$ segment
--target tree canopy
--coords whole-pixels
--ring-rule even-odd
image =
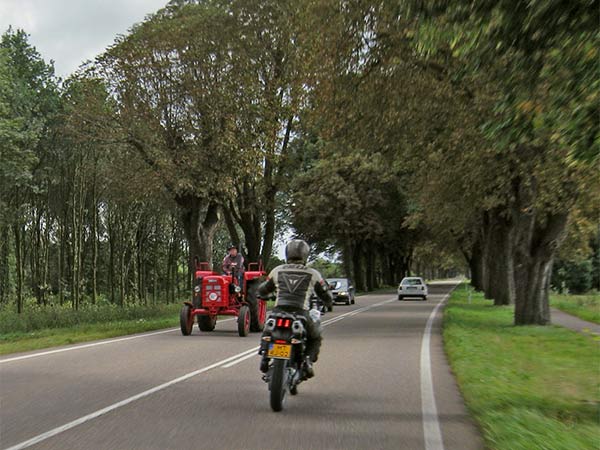
[[[174,301],[189,289],[193,256],[209,262],[219,259],[224,241],[241,244],[247,260],[270,262],[277,236],[294,234],[306,238],[316,251],[340,255],[344,275],[354,280],[358,289],[373,289],[418,271],[432,276],[469,271],[473,285],[498,305],[515,303],[515,324],[549,324],[548,292],[556,259],[555,282],[561,286],[574,265],[592,267],[596,257],[600,187],[597,172],[599,150],[597,48],[598,1],[457,1],[453,0],[340,2],[332,0],[280,1],[205,0],[171,2],[120,37],[98,57],[66,80],[56,79],[52,67],[29,43],[25,30],[6,30],[0,44],[0,300],[22,311],[27,300],[41,304],[70,302],[75,309],[82,302]]]

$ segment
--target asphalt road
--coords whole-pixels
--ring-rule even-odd
[[[195,326],[192,336],[185,337],[175,330],[66,348],[70,350],[50,353],[42,351],[3,357],[0,361],[0,448],[71,449],[385,449],[467,450],[484,448],[479,434],[468,416],[443,352],[440,333],[441,311],[432,312],[454,285],[448,284],[431,285],[429,301],[399,301],[391,294],[357,297],[356,305],[335,307],[333,312],[324,316],[324,342],[319,362],[315,364],[316,377],[300,385],[298,396],[288,398],[283,413],[270,411],[267,387],[258,370],[259,358],[253,350],[258,344],[258,334],[238,338],[234,321],[220,322],[213,333],[200,333]],[[425,331],[430,317],[431,338]]]

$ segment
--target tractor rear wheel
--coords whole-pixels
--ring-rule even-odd
[[[247,295],[246,300],[249,306],[251,316],[250,325],[250,331],[255,332],[259,332],[263,330],[264,326],[264,318],[261,319],[259,312],[258,301],[258,283],[254,282],[248,286],[247,291]]]
[[[251,322],[250,314],[250,310],[248,306],[245,305],[240,308],[237,321],[238,329],[239,336],[244,337],[248,335],[250,331],[250,320]]]
[[[180,324],[182,335],[186,336],[190,335],[192,331],[193,323],[192,309],[190,305],[184,304],[181,310],[180,315]]]
[[[217,316],[203,315],[199,315],[197,316],[198,320],[198,326],[201,331],[208,332],[213,331],[215,328],[217,320]]]

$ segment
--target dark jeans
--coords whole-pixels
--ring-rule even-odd
[[[306,352],[307,356],[309,356],[312,362],[316,362],[318,358],[322,342],[322,338],[320,324],[312,320],[307,310],[300,309],[288,306],[277,306],[272,311],[273,313],[280,312],[293,313],[304,316],[306,318],[305,327],[307,333]]]
[[[238,281],[238,285],[243,288],[244,272],[237,272],[235,275]],[[228,274],[224,272],[223,275],[231,275],[231,273]]]

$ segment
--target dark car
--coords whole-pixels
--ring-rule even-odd
[[[355,289],[350,280],[345,278],[328,278],[326,280],[329,285],[330,292],[332,293],[334,303],[344,303],[348,305],[355,303]]]

